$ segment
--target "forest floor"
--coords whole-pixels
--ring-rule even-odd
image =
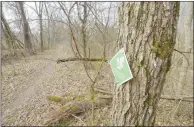
[[[2,102],[1,106],[2,116],[2,126],[29,126],[42,125],[49,116],[48,114],[57,108],[56,104],[49,101],[47,98],[49,95],[64,96],[68,94],[74,96],[83,95],[88,96],[91,83],[84,70],[83,66],[81,62],[73,62],[61,63],[57,64],[55,61],[59,58],[67,58],[73,56],[70,50],[65,49],[63,45],[57,45],[55,49],[50,50],[46,50],[42,53],[36,55],[23,58],[19,59],[13,59],[2,61]],[[185,102],[180,103],[178,102],[166,100],[161,100],[158,108],[156,121],[156,125],[193,125],[193,104]],[[106,126],[110,125],[110,106],[105,106],[94,111],[94,120],[93,125]],[[109,66],[105,64],[103,67],[103,69],[96,85],[99,87],[106,87],[108,90],[114,82],[114,78],[111,71]],[[78,118],[80,119],[73,119],[69,121],[68,125],[92,125],[91,122],[92,120],[91,111],[87,111]],[[88,72],[93,77],[96,73],[95,69]],[[98,69],[99,64],[96,64]],[[180,106],[176,108],[178,104]]]

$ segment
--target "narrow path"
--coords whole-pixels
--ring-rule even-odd
[[[2,81],[2,126],[40,126],[44,123],[47,118],[49,112],[53,111],[57,106],[52,103],[46,99],[48,95],[62,96],[69,93],[73,96],[86,95],[88,92],[91,82],[85,73],[84,68],[81,62],[70,62],[58,64],[54,61],[50,61],[47,59],[57,60],[58,58],[71,57],[71,49],[64,49],[68,46],[57,45],[55,49],[46,51],[42,54],[26,58],[25,60],[17,61],[13,61],[12,63],[14,67],[12,65],[6,64],[2,66],[2,71],[4,78]],[[106,71],[103,74],[104,78],[100,79],[98,83],[99,87],[103,87],[107,86],[113,82],[113,78],[107,73],[110,72],[111,74],[111,70],[107,71],[106,69],[111,69],[106,67],[102,70]],[[95,71],[91,69],[90,74],[94,75]],[[75,123],[75,125],[79,125],[79,123]],[[86,117],[90,120],[88,116]],[[15,74],[13,73],[15,70]]]
[[[3,98],[5,97],[4,93],[5,94],[9,96],[9,98],[2,100],[5,102],[2,107],[4,107],[2,109],[3,125],[16,125],[14,126],[21,125],[41,125],[42,120],[41,115],[47,111],[49,106],[49,104],[47,100],[46,101],[46,96],[52,94],[53,94],[57,92],[55,91],[60,91],[56,93],[61,93],[65,89],[60,89],[60,86],[57,86],[61,83],[52,84],[53,79],[54,81],[56,70],[56,63],[52,61],[39,60],[39,66],[35,67],[28,75],[25,75],[25,79],[22,80],[24,81],[17,84],[19,85],[14,85],[14,91],[10,86],[10,82],[5,82],[1,85],[5,85],[4,90],[3,88],[2,94]],[[48,52],[48,54],[42,57],[50,57],[55,60],[63,55],[64,57],[63,46],[59,45],[57,45],[56,50]],[[18,79],[14,79],[12,83],[17,81],[16,80]],[[7,94],[6,92],[11,90],[12,91]],[[27,69],[29,72],[28,68],[24,68],[22,69]],[[36,66],[32,64],[31,66]],[[33,61],[29,61],[27,62],[31,62]],[[9,78],[8,81],[10,80]]]

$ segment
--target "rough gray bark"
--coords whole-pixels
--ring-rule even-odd
[[[126,125],[135,126],[153,126],[155,122],[156,112],[157,106],[163,87],[166,75],[171,65],[171,60],[174,47],[176,39],[176,27],[179,8],[179,2],[128,2],[130,3],[125,2],[119,9],[119,25],[120,31],[118,41],[118,48],[126,47],[126,53],[134,78],[131,80],[120,86],[115,88],[113,100],[112,115],[112,125],[117,126],[122,126]]]
[[[29,55],[33,55],[34,53],[32,47],[32,45],[30,35],[30,30],[28,22],[26,18],[26,16],[24,11],[24,7],[23,4],[24,6],[23,2],[18,2],[21,13],[21,15],[23,23],[23,27],[24,37],[24,41],[25,47]]]

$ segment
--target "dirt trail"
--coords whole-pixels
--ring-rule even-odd
[[[64,47],[61,45],[57,45],[55,50],[47,51],[41,55],[29,57],[25,59],[39,59],[37,60],[29,60],[14,62],[13,66],[16,74],[12,74],[14,71],[9,71],[12,65],[6,65],[2,67],[2,72],[5,79],[3,80],[2,85],[3,90],[2,91],[2,97],[3,101],[2,108],[3,125],[16,125],[14,126],[21,125],[42,125],[42,114],[46,112],[49,106],[49,102],[46,100],[46,96],[52,94],[56,93],[60,94],[65,91],[65,86],[61,87],[60,83],[55,84],[52,81],[56,80],[56,74],[58,70],[56,67],[56,62],[52,61],[40,60],[42,58],[47,58],[55,60],[61,57],[65,57],[65,52],[63,51]],[[63,80],[63,84],[66,84]]]

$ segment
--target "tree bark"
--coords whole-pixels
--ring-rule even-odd
[[[11,29],[5,18],[3,13],[1,13],[1,17],[2,23],[1,21],[2,30],[4,34],[6,41],[7,44],[10,51],[11,55],[15,55],[16,53],[15,49],[18,48],[23,48],[23,44],[15,35],[11,30]]]
[[[44,49],[43,44],[43,32],[42,19],[42,14],[40,14],[40,33],[41,47],[41,51],[45,50]]]
[[[23,22],[23,27],[24,37],[24,41],[25,47],[29,55],[33,55],[34,53],[32,47],[32,45],[30,35],[30,30],[28,22],[26,18],[26,16],[24,11],[24,7],[23,4],[24,6],[23,2],[18,2],[20,8],[22,20]]]
[[[86,53],[87,48],[87,44],[86,35],[86,29],[87,15],[87,7],[86,2],[84,2],[83,9],[84,9],[84,13],[82,21],[82,37],[83,41],[84,53],[84,57],[87,57],[87,51]]]
[[[13,48],[13,42],[14,44],[13,40],[14,41],[12,37],[10,28],[5,18],[3,13],[1,13],[1,21],[3,22],[1,22],[4,35],[6,39],[6,42],[10,51],[10,53]]]
[[[50,27],[51,23],[50,22],[50,18],[48,10],[46,3],[45,2],[45,7],[47,15],[48,21],[47,25],[48,27],[48,49],[50,48],[51,42],[51,38],[50,40],[51,36],[50,34],[51,30]]]
[[[43,39],[43,31],[42,18],[42,17],[43,3],[41,2],[39,2],[39,9],[38,9],[36,5],[36,8],[36,9],[39,19],[40,33],[40,43],[41,51],[45,50],[44,49],[43,42],[44,44]],[[35,6],[36,4],[36,3],[35,1]]]
[[[179,2],[128,2],[130,3],[125,2],[119,9],[119,29],[118,48],[126,47],[126,54],[128,58],[129,65],[132,71],[134,78],[120,86],[114,88],[114,92],[112,112],[111,116],[112,118],[112,125],[117,126],[153,126],[155,122],[156,112],[157,107],[160,96],[163,88],[166,75],[170,68],[171,64],[172,55],[176,39],[176,29],[178,16],[179,6]]]

